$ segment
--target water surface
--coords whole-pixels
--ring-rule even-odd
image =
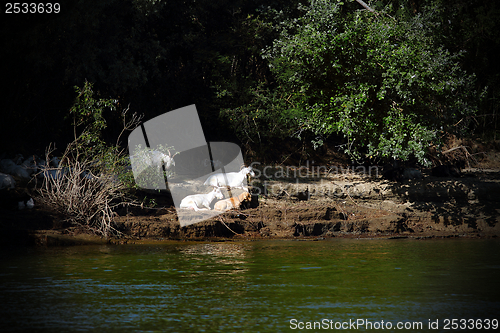
[[[500,319],[500,242],[496,240],[332,240],[320,241],[273,241],[206,243],[170,243],[158,245],[91,246],[3,251],[0,267],[0,327],[8,331],[51,332],[84,331],[115,332],[275,332],[297,331],[315,322],[323,324],[321,332],[341,324],[361,320],[377,325],[390,323],[393,327],[384,331],[396,331],[396,323],[421,323],[422,328],[413,331],[427,331],[429,322],[437,322],[439,331],[444,329],[445,319]],[[368,326],[357,326],[358,331],[365,331]]]

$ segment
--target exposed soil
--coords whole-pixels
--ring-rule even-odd
[[[1,244],[18,245],[62,245],[101,242],[135,242],[147,240],[198,240],[291,238],[346,237],[383,237],[387,238],[412,237],[416,238],[439,237],[500,237],[500,153],[493,151],[483,155],[474,168],[464,169],[460,177],[435,177],[424,172],[424,178],[399,182],[385,180],[378,174],[364,175],[343,168],[341,173],[323,169],[320,178],[311,166],[288,178],[283,178],[279,167],[267,170],[267,178],[262,175],[251,182],[254,194],[248,208],[227,212],[202,222],[183,227],[179,224],[176,213],[167,196],[156,196],[160,209],[133,209],[120,211],[116,219],[117,227],[127,236],[119,239],[104,240],[86,235],[83,231],[61,223],[61,219],[42,207],[20,211],[10,206],[0,207],[2,235]],[[1,199],[5,202],[14,194],[20,194],[3,192]]]
[[[350,177],[331,177],[320,179],[301,179],[297,182],[281,181],[271,181],[266,195],[253,195],[252,208],[228,212],[203,222],[180,228],[174,208],[158,211],[148,216],[121,216],[116,220],[126,234],[140,238],[173,239],[201,239],[215,237],[235,237],[249,239],[262,238],[327,237],[444,237],[457,236],[480,237],[500,237],[500,172],[475,170],[460,178],[448,178],[426,177],[422,180],[399,183],[378,179],[367,179],[354,175]]]

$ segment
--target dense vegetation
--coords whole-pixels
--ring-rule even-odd
[[[243,1],[81,0],[61,5],[61,14],[3,14],[0,21],[3,109],[0,132],[1,152],[10,153],[40,151],[51,142],[60,142],[63,146],[73,138],[75,88],[91,81],[100,98],[114,101],[106,108],[98,107],[99,113],[77,111],[87,125],[106,118],[107,127],[101,131],[103,141],[115,140],[123,127],[121,113],[128,108],[149,118],[195,102],[208,140],[238,141],[247,150],[275,158],[275,142],[287,142],[316,148],[334,136],[342,149],[355,159],[368,157],[409,159],[412,155],[425,165],[427,148],[447,133],[497,139],[500,90],[499,65],[496,58],[500,52],[500,3],[483,0],[408,0],[366,1],[375,12],[366,11],[357,1],[261,1]]]

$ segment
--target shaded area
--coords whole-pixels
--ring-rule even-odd
[[[71,120],[67,112],[75,97],[73,86],[82,86],[86,80],[92,82],[103,97],[118,99],[117,112],[106,112],[109,125],[104,139],[112,140],[121,129],[119,112],[130,104],[132,111],[145,114],[145,119],[151,119],[164,112],[195,103],[201,111],[201,121],[209,141],[239,141],[247,151],[258,151],[267,159],[278,160],[272,143],[300,145],[313,141],[317,143],[326,138],[319,137],[296,122],[294,116],[307,114],[327,91],[343,87],[343,79],[330,66],[332,58],[338,58],[342,67],[357,61],[360,68],[346,67],[347,71],[358,73],[370,66],[370,79],[380,86],[378,74],[384,65],[368,60],[362,49],[356,48],[363,40],[355,33],[340,39],[350,46],[323,55],[324,47],[314,47],[305,57],[326,66],[307,66],[308,84],[315,88],[323,76],[328,76],[326,89],[315,89],[306,97],[311,99],[305,110],[289,105],[295,95],[302,98],[293,88],[281,90],[280,75],[295,75],[296,68],[287,68],[277,73],[271,73],[269,60],[263,58],[264,53],[279,37],[283,24],[304,16],[308,1],[299,9],[299,1],[236,1],[222,0],[209,2],[124,0],[86,0],[62,5],[60,14],[3,14],[0,22],[2,80],[1,91],[6,97],[0,127],[0,152],[10,154],[38,152],[39,156],[50,142],[57,142],[60,148],[72,138]],[[432,27],[431,36],[436,45],[442,45],[452,54],[462,54],[457,59],[461,68],[478,78],[473,87],[474,96],[467,101],[474,105],[481,94],[479,115],[470,114],[460,119],[453,114],[462,110],[459,106],[447,105],[453,119],[440,118],[440,122],[465,125],[463,134],[473,128],[479,134],[496,138],[498,130],[498,116],[499,66],[495,56],[499,53],[498,19],[499,15],[498,3],[483,0],[471,1],[456,1],[449,6],[433,0],[409,1],[393,0],[371,4],[378,11],[385,11],[402,23],[421,16],[424,28]],[[339,9],[339,21],[352,22],[362,9],[357,2],[348,2]],[[395,78],[399,83],[407,80],[405,66],[395,68]],[[376,50],[385,49],[396,45],[375,45]],[[376,131],[381,126],[375,118],[372,130]],[[371,112],[365,112],[360,120],[367,120]],[[443,103],[437,99],[429,102],[433,106]],[[429,119],[440,117],[439,113],[425,116]],[[431,82],[430,78],[420,80],[418,84]],[[374,90],[367,93],[373,98]],[[340,32],[347,27],[338,26]],[[416,33],[424,29],[412,29]],[[443,89],[449,84],[443,81]]]

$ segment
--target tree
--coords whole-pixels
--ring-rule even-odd
[[[298,125],[322,137],[339,132],[348,140],[345,149],[354,159],[363,155],[396,158],[406,160],[413,155],[422,163],[427,164],[425,157],[426,148],[437,138],[438,130],[448,130],[463,117],[476,111],[475,99],[471,89],[475,77],[464,72],[459,65],[460,52],[452,53],[434,42],[432,26],[432,13],[416,15],[405,21],[395,19],[382,13],[375,14],[365,11],[355,11],[347,15],[342,12],[343,3],[320,0],[301,7],[304,15],[297,19],[286,19],[277,27],[281,34],[263,54],[290,102],[300,114]]]

